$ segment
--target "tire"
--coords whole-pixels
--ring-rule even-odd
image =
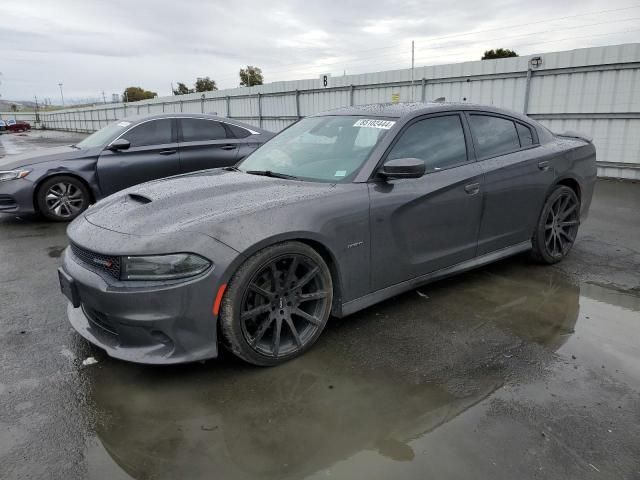
[[[531,256],[536,262],[546,264],[554,264],[565,258],[573,246],[579,227],[580,201],[573,189],[559,184],[549,195],[542,209],[532,240],[532,247]]]
[[[38,189],[36,196],[36,200],[39,212],[48,219],[53,221],[64,222],[71,221],[87,209],[90,203],[91,197],[90,193],[86,185],[80,180],[71,176],[62,175],[52,177],[44,181]]]
[[[235,273],[229,283],[223,298],[219,320],[225,347],[242,360],[257,366],[274,366],[285,362],[305,353],[318,339],[325,327],[331,312],[333,296],[333,283],[330,271],[323,259],[314,249],[303,243],[290,241],[267,247],[248,258]]]

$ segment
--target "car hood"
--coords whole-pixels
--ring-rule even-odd
[[[94,149],[80,149],[70,146],[61,146],[35,150],[21,154],[8,156],[0,159],[0,170],[8,170],[51,161],[61,161],[72,160],[82,158],[96,154]]]
[[[232,220],[242,228],[236,221],[242,217],[306,200],[312,200],[335,193],[333,184],[286,180],[253,175],[235,171],[216,169],[172,177],[139,185],[108,197],[88,210],[84,216],[87,221],[97,226],[122,233],[137,235],[149,235],[191,231],[202,233],[218,239],[225,233],[225,221]]]

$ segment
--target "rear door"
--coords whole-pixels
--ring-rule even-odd
[[[213,120],[198,118],[178,118],[179,129],[180,168],[181,172],[187,172],[235,165],[240,147],[244,142],[244,140],[236,138],[233,133],[224,123]]]
[[[170,118],[163,118],[146,121],[131,128],[119,137],[128,140],[130,144],[130,148],[126,150],[113,151],[106,149],[100,154],[97,165],[97,175],[102,195],[108,195],[133,185],[156,179],[179,174],[179,158],[175,120]]]
[[[484,207],[478,242],[478,256],[529,240],[532,234],[545,198],[546,193],[554,178],[554,173],[548,160],[542,155],[535,129],[513,118],[494,114],[469,112],[467,116],[474,141],[474,146],[478,162],[484,174]]]
[[[470,135],[462,120],[462,114],[448,113],[419,118],[401,130],[385,159],[413,157],[423,159],[427,167],[427,173],[419,179],[396,179],[370,183],[370,199],[372,262],[372,289],[377,290],[474,258],[482,206],[482,177],[480,169],[473,159]]]

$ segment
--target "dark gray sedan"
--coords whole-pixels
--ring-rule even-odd
[[[308,117],[273,138],[236,167],[182,175],[133,187],[102,201],[73,222],[68,229],[70,241],[59,276],[62,290],[69,299],[68,316],[76,331],[114,357],[142,363],[179,363],[216,357],[219,340],[240,358],[257,365],[275,365],[301,354],[316,342],[331,315],[342,317],[422,284],[526,251],[537,261],[551,265],[567,256],[590,206],[596,175],[595,148],[589,140],[575,135],[556,135],[526,116],[490,107],[434,103],[361,106]]]
[[[125,188],[147,181],[192,171],[234,165],[274,135],[270,132],[242,123],[210,115],[186,114],[163,114],[152,116],[129,118],[113,123],[94,133],[76,145],[53,148],[0,160],[0,213],[21,214],[39,212],[51,221],[70,221],[95,201]]]

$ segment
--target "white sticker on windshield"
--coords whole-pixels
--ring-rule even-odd
[[[342,177],[346,176],[346,171],[344,170],[340,170],[336,171],[334,176],[337,177]]]
[[[395,121],[384,120],[374,119],[361,119],[355,122],[354,127],[362,127],[382,129],[390,129],[395,123]]]
[[[130,125],[131,123],[132,122],[123,121],[117,124],[120,127],[126,127]]]

